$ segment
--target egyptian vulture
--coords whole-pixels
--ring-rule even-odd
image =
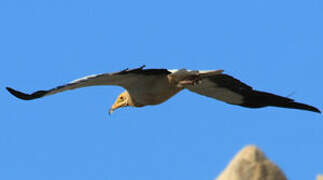
[[[161,104],[179,92],[184,89],[209,97],[217,99],[233,105],[237,105],[250,108],[260,108],[268,106],[274,106],[278,107],[299,109],[321,113],[320,110],[312,106],[296,102],[292,99],[265,92],[255,90],[251,87],[232,77],[223,73],[223,70],[212,70],[204,71],[180,69],[181,70],[153,69],[144,69],[145,66],[133,69],[126,69],[122,71],[114,73],[107,73],[88,76],[73,81],[64,85],[51,89],[37,91],[31,94],[26,94],[13,89],[9,87],[6,88],[11,94],[18,98],[25,100],[30,100],[59,93],[65,91],[89,86],[106,85],[116,85],[127,89],[119,95],[109,111],[109,115],[116,109],[127,106],[138,107]]]

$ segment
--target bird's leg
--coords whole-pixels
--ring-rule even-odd
[[[201,79],[199,75],[194,75],[190,76],[184,79],[179,81],[179,84],[182,85],[194,85],[192,86],[199,84],[201,81]]]

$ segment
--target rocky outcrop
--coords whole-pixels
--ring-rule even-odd
[[[318,175],[317,178],[317,180],[323,180],[323,175]]]
[[[264,153],[259,149],[255,146],[247,146],[238,153],[229,164],[225,170],[220,174],[216,180],[288,180],[283,173],[278,167],[265,157]]]

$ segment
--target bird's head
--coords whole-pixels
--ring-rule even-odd
[[[131,102],[129,94],[127,91],[125,91],[119,95],[115,102],[112,106],[109,111],[110,116],[114,111],[115,110],[122,107],[131,106]]]

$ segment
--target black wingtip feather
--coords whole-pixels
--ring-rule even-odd
[[[296,102],[292,102],[285,106],[285,107],[289,108],[293,108],[297,109],[306,110],[314,112],[321,113],[321,112],[318,108],[305,104]],[[284,107],[283,105],[282,107]]]
[[[6,88],[11,94],[20,99],[27,100],[31,100],[39,98],[44,96],[47,92],[48,91],[38,91],[31,94],[26,94],[19,91],[13,89],[9,87],[6,87]]]
[[[302,103],[296,102],[292,99],[273,94],[265,92],[257,91],[253,91],[253,92],[248,94],[245,98],[245,102],[239,105],[252,108],[259,108],[269,106],[273,106],[285,108],[289,108],[302,110],[313,111],[311,112],[321,113],[321,112],[318,108]]]
[[[270,106],[274,106],[286,108],[290,108],[302,110],[313,111],[311,112],[321,113],[321,111],[317,108],[313,106],[302,103],[296,102],[294,100],[287,98],[275,95],[273,95],[269,98],[270,100],[268,101]]]

